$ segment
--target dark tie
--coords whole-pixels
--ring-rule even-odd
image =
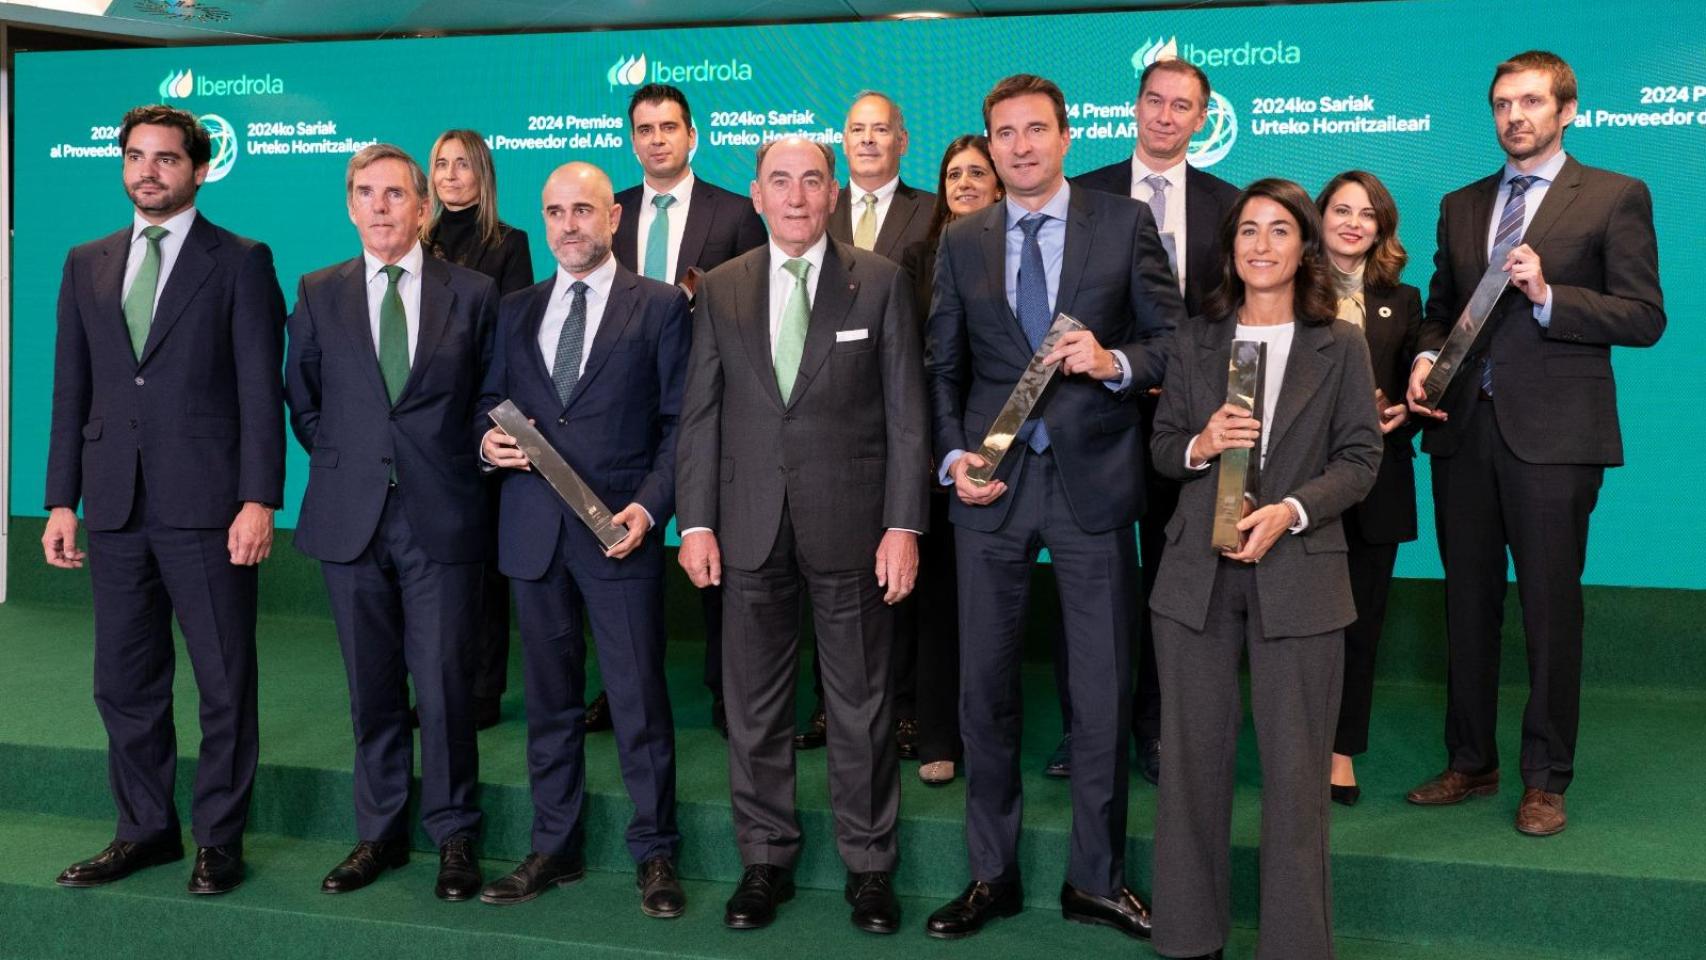
[[[1539,178],[1534,176],[1517,176],[1509,182],[1509,194],[1496,231],[1493,244],[1494,250],[1506,242],[1519,239],[1523,232],[1526,213],[1525,192]],[[1486,396],[1492,396],[1492,359],[1488,356],[1483,358],[1479,387]]]
[[[1048,332],[1052,319],[1049,305],[1046,271],[1038,237],[1040,230],[1049,217],[1039,213],[1030,213],[1017,222],[1024,234],[1017,283],[1017,313],[1020,324],[1033,351],[1037,349]],[[1039,418],[1027,422],[1020,434],[1034,451],[1041,453],[1050,445],[1045,424]]]
[[[389,400],[395,404],[406,383],[410,369],[410,359],[405,311],[399,290],[400,277],[405,271],[401,266],[393,264],[381,267],[388,280],[388,286],[381,299],[380,312],[379,361]]]
[[[569,311],[560,332],[552,372],[552,381],[561,403],[566,407],[579,377],[586,322],[586,293],[588,286],[585,282],[577,281],[571,287],[573,297]]]

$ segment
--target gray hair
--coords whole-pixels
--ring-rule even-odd
[[[417,199],[425,199],[429,196],[427,177],[418,163],[403,148],[387,143],[375,143],[360,150],[351,157],[346,168],[346,195],[353,192],[353,180],[356,173],[381,160],[389,159],[401,161],[407,166]]]
[[[874,89],[866,89],[860,91],[850,102],[850,107],[862,100],[868,98],[875,98],[884,101],[889,107],[892,113],[894,126],[903,132],[906,128],[903,114],[900,105],[891,97],[885,93]]]
[[[820,141],[810,140],[798,135],[793,135],[764,142],[758,149],[755,171],[755,179],[762,179],[762,168],[764,160],[771,147],[778,143],[791,140],[811,143],[819,149],[825,160],[829,177],[833,180],[836,175],[836,168],[834,152],[828,145]]]

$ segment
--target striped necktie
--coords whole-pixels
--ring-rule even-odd
[[[1496,249],[1508,241],[1516,240],[1523,234],[1526,215],[1525,193],[1539,178],[1535,176],[1516,176],[1509,183],[1509,194],[1494,237],[1493,249]],[[1492,360],[1490,355],[1483,358],[1480,376],[1480,390],[1487,396],[1493,395],[1492,376]]]

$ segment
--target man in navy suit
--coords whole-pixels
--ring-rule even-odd
[[[60,294],[43,547],[49,565],[80,569],[86,556],[76,545],[78,502],[84,507],[95,609],[95,700],[109,736],[109,779],[119,817],[115,840],[99,855],[69,866],[57,879],[64,886],[93,887],[184,856],[174,793],[176,742],[172,718],[173,643],[171,617],[177,615],[198,686],[202,736],[192,801],[193,833],[199,848],[189,884],[191,893],[222,894],[242,880],[241,845],[258,754],[256,702],[256,566],[271,551],[273,510],[282,502],[284,443],[279,377],[283,303],[268,247],[212,225],[193,205],[210,163],[210,138],[192,114],[160,105],[130,110],[120,126],[124,186],[135,208],[131,226],[76,248],[67,257]]]
[[[1134,108],[1138,137],[1132,156],[1072,178],[1073,185],[1135,199],[1148,204],[1170,255],[1173,273],[1180,286],[1187,316],[1199,315],[1208,296],[1221,282],[1223,257],[1218,244],[1219,226],[1241,191],[1238,187],[1187,163],[1188,143],[1204,126],[1211,89],[1205,72],[1183,59],[1161,59],[1143,69]],[[1151,783],[1158,782],[1160,709],[1156,664],[1148,613],[1139,609],[1137,687],[1133,703],[1132,733],[1137,746],[1140,773]],[[1145,507],[1140,522],[1141,571],[1145,596],[1151,593],[1165,543],[1163,531],[1179,499],[1179,484],[1155,471],[1152,465],[1145,470]],[[1065,660],[1057,655],[1056,670],[1066,730],[1071,728],[1071,705]],[[1147,449],[1158,398],[1147,393],[1138,398],[1144,445]],[[1070,775],[1070,739],[1063,739],[1045,772],[1056,777]]]
[[[585,624],[590,619],[614,722],[623,776],[636,809],[627,833],[644,914],[655,917],[679,917],[686,904],[673,862],[681,841],[676,827],[673,723],[664,674],[663,553],[660,524],[674,513],[675,438],[691,329],[686,295],[672,285],[638,276],[611,257],[612,236],[623,214],[605,174],[590,163],[569,163],[552,172],[541,194],[547,237],[560,267],[552,278],[503,299],[493,361],[482,388],[482,413],[508,399],[524,410],[628,532],[608,553],[572,509],[531,466],[514,439],[495,427],[482,432],[481,458],[505,470],[499,512],[499,563],[515,595],[524,646],[529,769],[534,807],[532,852],[516,870],[485,888],[481,899],[498,905],[522,902],[583,875]]]
[[[1031,567],[1041,547],[1048,548],[1062,584],[1062,621],[1074,704],[1071,848],[1060,903],[1067,919],[1110,925],[1134,937],[1149,936],[1149,910],[1124,881],[1130,638],[1137,592],[1133,524],[1142,509],[1144,456],[1134,395],[1160,382],[1165,362],[1160,343],[1183,318],[1183,308],[1148,208],[1129,199],[1068,186],[1061,173],[1070,138],[1063,94],[1041,76],[1017,75],[998,82],[983,102],[993,161],[1008,191],[1005,201],[954,222],[941,237],[927,337],[934,431],[941,481],[956,491],[950,510],[959,558],[962,684],[960,705],[967,777],[967,839],[972,883],[929,919],[928,932],[943,939],[975,934],[989,919],[1015,914],[1024,903],[1017,859],[1022,805],[1018,761],[1021,700],[1018,672]],[[1088,328],[1064,335],[1047,359],[1060,363],[1060,377],[1021,429],[996,478],[981,486],[968,479],[967,468],[985,463],[975,452],[1059,311],[1073,316]]]
[[[657,280],[683,285],[691,298],[695,277],[765,243],[768,234],[749,197],[726,190],[698,177],[690,162],[697,140],[689,104],[681,89],[663,84],[648,84],[635,90],[628,103],[632,149],[644,172],[642,182],[615,194],[615,202],[623,212],[614,234],[613,255],[626,270]],[[712,695],[711,723],[722,735],[727,736],[721,666],[722,632],[722,587],[710,586],[700,590],[705,629],[704,683]],[[607,698],[601,692],[586,709],[587,731],[611,730]]]
[[[396,146],[375,143],[352,156],[346,177],[347,206],[364,248],[359,256],[303,276],[291,318],[285,389],[294,433],[310,454],[310,473],[294,542],[321,562],[348,676],[356,751],[354,778],[358,845],[322,882],[328,894],[357,890],[409,857],[409,831],[404,815],[410,787],[413,748],[406,680],[412,680],[420,723],[422,778],[420,817],[442,861],[434,893],[444,900],[465,900],[477,894],[481,880],[471,845],[482,819],[474,803],[477,756],[471,684],[478,652],[470,641],[485,547],[480,470],[470,444],[480,383],[487,365],[498,296],[490,278],[424,254],[418,238],[428,205],[426,177],[414,160]]]

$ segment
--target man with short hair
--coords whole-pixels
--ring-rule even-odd
[[[897,931],[900,906],[893,891],[899,788],[889,692],[892,609],[916,584],[918,535],[927,524],[929,455],[921,346],[907,278],[893,262],[828,238],[825,224],[837,201],[833,154],[823,145],[793,135],[761,147],[752,201],[769,226],[771,242],[708,273],[699,287],[678,451],[680,564],[698,587],[721,582],[725,589],[724,652],[732,813],[745,874],[725,911],[725,925],[740,930],[766,926],[793,892],[792,871],[801,849],[791,737],[802,591],[810,594],[826,694],[830,798],[854,926],[877,934]]]
[[[898,263],[908,246],[928,235],[936,195],[907,186],[900,178],[900,167],[910,142],[900,106],[884,93],[865,90],[856,96],[845,118],[842,149],[849,168],[848,184],[828,221],[830,238],[875,252]]]
[[[665,84],[648,84],[637,89],[629,100],[630,136],[635,155],[643,170],[642,182],[615,195],[615,202],[625,212],[615,231],[613,247],[616,260],[626,269],[655,280],[682,285],[691,298],[697,276],[767,242],[765,229],[749,198],[719,187],[698,177],[690,165],[697,138],[689,104],[682,90]],[[700,590],[705,629],[704,683],[712,695],[711,722],[721,735],[727,736],[721,672],[722,587],[712,586]],[[600,692],[586,708],[586,727],[589,732],[611,729],[612,721],[606,695]]]
[[[1143,70],[1133,110],[1138,132],[1132,156],[1073,178],[1073,185],[1129,197],[1149,205],[1181,290],[1187,316],[1199,315],[1207,298],[1221,282],[1223,257],[1218,240],[1220,224],[1240,193],[1239,188],[1186,162],[1189,142],[1204,127],[1211,90],[1206,73],[1186,60],[1169,58],[1155,61]],[[1133,699],[1132,728],[1140,772],[1150,783],[1158,782],[1160,764],[1159,741],[1160,699],[1150,617],[1139,607],[1137,688]],[[1145,510],[1139,522],[1142,581],[1145,597],[1151,592],[1165,544],[1163,531],[1177,504],[1180,486],[1148,466],[1145,471]],[[1057,646],[1056,669],[1065,729],[1071,730],[1071,705],[1066,663]],[[1143,441],[1146,450],[1158,398],[1149,391],[1138,397]],[[1070,775],[1070,737],[1064,738],[1046,767],[1050,776]]]
[[[1498,792],[1499,768],[1496,732],[1503,606],[1507,585],[1507,544],[1521,598],[1531,691],[1523,719],[1520,764],[1524,791],[1514,825],[1533,837],[1556,834],[1566,827],[1564,793],[1573,777],[1581,682],[1584,571],[1589,523],[1606,468],[1623,464],[1610,348],[1650,346],[1666,327],[1650,193],[1642,181],[1580,163],[1563,150],[1563,135],[1578,109],[1576,78],[1566,61],[1546,51],[1526,51],[1497,66],[1489,93],[1496,133],[1506,158],[1502,170],[1443,197],[1421,346],[1409,387],[1410,410],[1426,418],[1422,447],[1432,460],[1437,533],[1445,578],[1449,676],[1446,726],[1447,768],[1408,794],[1414,805],[1443,805]],[[1501,265],[1511,280],[1435,409],[1420,404],[1433,361],[1488,266],[1491,251],[1515,243]]]
[[[174,800],[177,748],[172,716],[174,648],[171,620],[176,614],[197,684],[202,737],[192,795],[192,830],[198,849],[188,886],[193,894],[223,894],[243,881],[242,843],[258,756],[255,641],[258,563],[270,554],[274,513],[283,496],[284,444],[279,372],[284,306],[268,246],[216,227],[194,207],[212,155],[209,136],[192,113],[158,104],[132,109],[119,127],[124,187],[134,207],[131,226],[73,249],[67,256],[60,294],[45,502],[49,514],[43,537],[44,559],[56,568],[79,569],[89,559],[95,618],[94,691],[109,740],[109,781],[119,818],[115,838],[102,853],[66,868],[57,883],[82,888],[116,881],[142,868],[183,859],[181,830]],[[76,546],[79,501],[89,530],[87,554]]]
[[[534,811],[532,852],[515,871],[484,888],[483,901],[516,904],[583,875],[585,625],[590,621],[612,710],[623,777],[636,808],[627,832],[628,848],[637,865],[642,912],[654,917],[680,917],[686,904],[674,862],[681,842],[675,819],[674,729],[664,671],[663,551],[661,522],[674,514],[675,437],[690,334],[687,298],[672,284],[637,276],[611,257],[611,239],[623,214],[604,172],[587,163],[569,163],[552,172],[541,191],[546,237],[559,266],[552,278],[503,299],[491,366],[482,387],[482,414],[508,399],[522,410],[628,532],[608,553],[577,513],[532,466],[514,439],[495,426],[482,431],[482,460],[503,470],[497,556],[515,596],[526,666],[527,756]]]
[[[976,934],[990,919],[1014,915],[1024,904],[1018,857],[1022,802],[1018,757],[1022,700],[1018,675],[1032,563],[1046,546],[1060,582],[1064,643],[1074,667],[1070,679],[1074,700],[1071,844],[1060,905],[1067,919],[1109,925],[1133,937],[1149,937],[1149,909],[1125,881],[1130,632],[1138,597],[1132,527],[1143,506],[1140,472],[1145,462],[1133,394],[1159,383],[1164,371],[1163,341],[1183,319],[1183,307],[1147,207],[1126,198],[1068,186],[1061,171],[1072,138],[1060,88],[1044,78],[1021,73],[998,82],[983,102],[993,161],[1007,190],[1005,201],[952,222],[941,238],[928,329],[930,386],[940,483],[951,487],[961,603],[961,726],[967,778],[967,839],[971,884],[930,917],[927,930],[938,938]],[[1063,335],[1044,361],[1060,364],[1058,379],[1022,427],[995,478],[980,484],[967,471],[987,463],[976,452],[1059,312],[1073,316],[1086,327]]]
[[[471,686],[478,655],[473,622],[486,550],[484,488],[471,441],[480,383],[488,362],[497,295],[489,277],[424,254],[418,235],[428,209],[426,177],[414,160],[398,147],[381,142],[353,154],[346,169],[346,205],[361,242],[361,255],[303,276],[290,320],[285,389],[294,433],[309,454],[310,473],[294,538],[298,549],[320,561],[348,677],[355,745],[354,792],[358,845],[321,883],[324,893],[352,892],[408,860],[411,839],[405,818],[414,758],[406,687],[413,685],[419,718],[421,769],[420,819],[441,856],[435,895],[444,900],[466,900],[479,892],[480,876],[472,845],[482,818],[474,801],[478,762]]]

